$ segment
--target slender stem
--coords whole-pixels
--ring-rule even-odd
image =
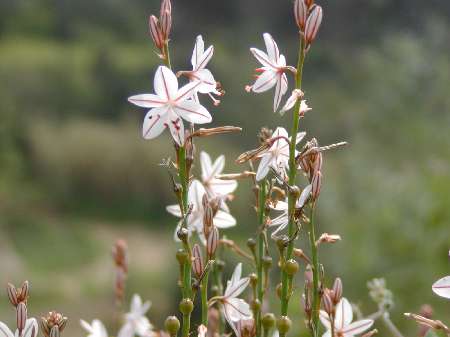
[[[202,315],[202,324],[206,326],[208,325],[208,286],[209,270],[206,272],[201,284],[201,295]]]
[[[334,314],[331,318],[331,337],[334,337],[335,335],[335,319]]]
[[[171,63],[169,50],[168,41],[165,42],[163,49],[163,54],[164,60],[163,58],[165,65],[169,68],[171,68]]]
[[[309,235],[311,250],[312,261],[313,283],[313,292],[312,315],[312,321],[314,336],[318,336],[318,327],[320,307],[319,275],[320,271],[318,257],[318,253],[317,249],[315,232],[314,213],[315,206],[313,203],[311,207],[310,222],[310,228]]]
[[[266,183],[265,178],[259,185],[258,212],[258,220],[260,228],[260,232],[257,239],[258,249],[256,265],[257,265],[257,297],[260,303],[260,308],[256,316],[256,337],[261,337],[261,310],[263,303],[264,296],[263,275],[263,267],[264,245],[265,238],[264,219],[265,206],[267,194]]]
[[[382,320],[387,329],[389,330],[394,337],[403,337],[403,335],[394,324],[391,320],[388,312],[385,312],[382,316]]]
[[[295,160],[295,151],[297,139],[297,131],[298,133],[300,114],[299,116],[300,106],[300,101],[298,100],[294,106],[292,127],[291,132],[291,139],[289,151],[289,185],[295,185],[297,170]],[[300,43],[297,67],[297,72],[295,78],[296,89],[301,89],[302,83],[303,66],[305,57],[305,42],[302,35],[300,38]],[[282,274],[281,314],[281,315],[285,317],[288,313],[289,296],[288,293],[288,274],[283,269]],[[288,227],[289,237],[295,234],[295,225],[293,217],[296,202],[295,197],[291,194],[288,195],[288,208],[289,220]],[[294,246],[294,240],[291,240],[288,245],[285,260],[291,259],[292,257]],[[284,334],[280,334],[280,337],[284,337]]]

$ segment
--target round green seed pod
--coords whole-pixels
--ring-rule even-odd
[[[262,318],[262,323],[263,327],[265,330],[269,330],[275,326],[276,320],[275,315],[272,313],[266,313]]]
[[[288,316],[281,316],[277,321],[277,327],[280,334],[285,334],[290,330],[292,323]]]
[[[252,300],[250,304],[252,311],[260,311],[261,307],[261,302],[257,299],[253,299],[255,300]]]
[[[186,298],[182,300],[179,305],[179,309],[182,314],[187,315],[189,314],[193,311],[194,305],[191,299],[187,298]]]
[[[256,248],[256,244],[257,244],[255,239],[253,238],[249,238],[247,241],[247,245],[252,251]]]
[[[176,335],[178,331],[180,328],[180,322],[176,316],[170,316],[166,318],[165,323],[165,328],[168,333],[172,336]]]
[[[271,267],[273,262],[273,260],[271,256],[266,255],[266,256],[263,257],[263,265],[265,269],[267,269]]]
[[[299,265],[297,261],[293,259],[289,259],[291,260],[286,261],[284,267],[285,270],[288,275],[291,276],[295,275],[298,271],[299,269]]]
[[[256,287],[257,283],[258,277],[255,273],[253,273],[249,275],[250,283],[253,288]]]

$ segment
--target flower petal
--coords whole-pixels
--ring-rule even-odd
[[[342,298],[340,302],[337,304],[336,308],[335,321],[335,325],[336,329],[343,329],[343,328],[351,323],[353,318],[353,313],[351,305],[349,302],[346,298]]]
[[[237,181],[235,180],[227,180],[213,179],[209,181],[209,187],[215,195],[226,195],[231,193],[235,191],[238,185]]]
[[[197,180],[193,180],[189,188],[188,195],[188,202],[192,204],[193,204],[193,210],[202,210],[202,202],[203,196],[206,192],[204,187],[201,183],[201,182]]]
[[[439,296],[450,299],[450,276],[447,276],[440,279],[433,284],[432,287],[433,292]]]
[[[230,280],[231,284],[236,283],[241,279],[242,271],[242,263],[238,263],[235,268],[233,272],[232,276]]]
[[[202,181],[205,182],[210,180],[212,175],[211,176],[212,168],[212,163],[211,158],[208,153],[204,152],[206,151],[201,151],[200,154],[200,160]]]
[[[323,324],[327,331],[331,329],[331,325],[330,321],[329,316],[324,310],[320,310],[319,315],[320,320],[322,324]]]
[[[272,154],[269,153],[264,155],[263,156],[259,164],[256,175],[256,180],[259,181],[265,178],[269,171],[270,166],[271,162],[272,164],[273,158]]]
[[[117,335],[117,337],[134,337],[135,333],[135,330],[132,323],[128,322],[122,326]]]
[[[200,85],[197,87],[197,91],[203,94],[211,93],[218,94],[218,91],[216,90],[217,84],[211,71],[207,69],[199,69],[194,75],[197,80],[200,81]]]
[[[366,319],[362,320],[356,321],[346,326],[345,327],[345,328],[341,330],[345,337],[353,336],[364,332],[370,328],[373,325],[374,321],[370,319]]]
[[[193,96],[193,94],[197,92],[199,87],[200,87],[201,83],[200,81],[192,81],[185,85],[177,91],[174,101],[177,103],[180,103],[188,99]]]
[[[166,206],[166,211],[171,214],[177,217],[181,217],[182,212],[181,214],[180,206],[177,204],[172,205]]]
[[[267,53],[270,59],[271,60],[276,64],[278,64],[279,60],[279,50],[277,44],[269,33],[264,33],[263,36],[265,42]]]
[[[170,118],[168,118],[167,123],[169,127],[169,129],[173,138],[178,145],[183,146],[184,144],[184,125],[182,119],[178,116],[172,113],[171,114]]]
[[[227,312],[227,315],[230,317],[231,321],[236,322],[244,319],[248,319],[252,317],[252,312],[251,312],[249,304],[244,301],[243,299],[235,298],[229,298],[231,299],[227,299],[226,303],[224,305]]]
[[[224,155],[220,155],[214,162],[213,166],[212,167],[211,178],[213,178],[219,174],[222,173],[223,170],[225,165],[225,157]]]
[[[256,48],[250,48],[251,53],[252,53],[257,60],[265,67],[272,68],[270,69],[275,69],[276,67],[270,59],[268,55],[264,52]]]
[[[273,107],[274,113],[278,108],[282,98],[285,94],[288,88],[288,84],[286,75],[283,73],[284,74],[279,74],[277,75],[277,79],[274,98]]]
[[[22,336],[20,337],[35,337],[37,336],[39,331],[38,324],[35,318],[30,318],[26,320],[26,323],[23,331],[22,332]],[[19,336],[18,331],[17,329],[16,332],[17,336]]]
[[[298,200],[297,199],[296,206],[298,208],[302,208],[305,204],[309,198],[312,190],[312,185],[310,184],[303,189]]]
[[[11,331],[7,325],[2,322],[0,322],[0,337],[14,337],[13,333]]]
[[[199,61],[204,52],[204,43],[203,39],[201,35],[198,35],[195,43],[193,53],[191,59],[191,63],[194,70],[196,69],[198,62]]]
[[[270,70],[265,70],[257,79],[254,84],[253,83],[252,89],[255,93],[259,93],[264,92],[271,89],[272,87],[276,85],[277,81],[277,72],[269,69]]]
[[[175,75],[170,69],[165,66],[159,66],[155,74],[154,81],[154,89],[156,93],[161,99],[165,100],[174,99],[176,96],[178,89],[178,81]]]
[[[195,68],[196,70],[200,70],[205,68],[208,63],[211,59],[213,55],[214,51],[214,47],[212,46],[210,46],[199,58]]]
[[[272,205],[271,208],[272,209],[278,211],[284,211],[288,210],[288,203],[285,201],[277,201],[276,204]]]
[[[158,137],[164,130],[167,126],[167,107],[160,108],[156,108],[149,110],[144,118],[142,130],[142,135],[144,139],[152,139]]]
[[[219,228],[227,228],[232,227],[236,225],[236,219],[230,214],[222,210],[218,210],[214,218],[214,225]]]
[[[140,107],[149,108],[161,107],[162,105],[166,104],[166,101],[162,99],[158,96],[153,94],[138,94],[140,95],[135,95],[128,98],[128,101],[133,104]]]
[[[203,124],[211,122],[212,118],[208,110],[201,105],[191,100],[189,100],[179,103],[173,108],[175,113],[179,116],[188,121],[192,123],[199,124]]]

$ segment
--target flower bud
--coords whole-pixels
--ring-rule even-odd
[[[171,5],[170,0],[163,0],[161,5],[160,18],[161,30],[162,36],[165,41],[167,41],[169,37],[172,24],[172,22]]]
[[[262,323],[263,327],[265,330],[269,330],[275,326],[276,320],[275,315],[272,313],[266,313],[262,318]]]
[[[9,300],[13,306],[17,306],[18,302],[17,293],[17,291],[14,285],[10,283],[8,283],[7,286],[7,293]]]
[[[178,331],[180,328],[180,322],[176,316],[170,316],[166,318],[165,323],[165,327],[166,331],[171,335],[169,336],[176,336]]]
[[[251,287],[255,289],[256,289],[258,277],[255,273],[251,273],[249,276],[250,282]]]
[[[308,264],[305,270],[304,276],[305,278],[305,282],[307,286],[310,286],[312,284],[313,280],[313,274],[311,265]]]
[[[42,317],[41,320],[41,325],[42,331],[45,337],[58,337],[60,334],[64,329],[67,324],[68,318],[59,313],[55,311],[52,311],[48,313],[46,317]]]
[[[329,315],[331,315],[333,312],[334,307],[333,304],[332,300],[330,296],[330,292],[327,288],[322,295],[322,301],[325,312]]]
[[[305,38],[307,45],[310,45],[315,39],[322,21],[323,13],[321,6],[315,6],[308,17],[305,27]]]
[[[286,272],[289,276],[293,276],[294,275],[298,272],[299,268],[299,265],[297,261],[293,259],[291,259],[287,261],[286,260],[284,268]]]
[[[291,327],[292,323],[288,316],[281,316],[277,321],[277,327],[280,334],[286,334],[289,330]]]
[[[184,265],[188,260],[188,256],[187,252],[183,249],[179,248],[181,249],[178,249],[176,254],[176,258],[180,265]]]
[[[253,299],[250,304],[252,311],[257,311],[259,312],[261,308],[261,302],[257,299]]]
[[[312,188],[311,191],[312,200],[315,201],[317,200],[320,194],[321,187],[322,181],[322,175],[320,171],[316,171],[313,176],[311,183]]]
[[[211,230],[207,239],[207,243],[206,248],[209,260],[212,260],[214,256],[218,246],[220,236],[219,231],[217,227],[213,226],[212,232]]]
[[[204,268],[203,259],[201,253],[200,246],[197,244],[195,244],[192,250],[192,254],[193,258],[192,268],[196,277],[199,279],[202,276]]]
[[[314,4],[314,0],[305,0],[305,3],[308,9],[312,7],[311,6]]]
[[[151,15],[149,19],[149,31],[153,41],[156,48],[162,50],[164,45],[164,39],[159,23],[158,19],[153,15]]]
[[[297,25],[300,30],[300,31],[304,31],[306,22],[308,9],[306,4],[304,0],[295,0],[294,7],[294,14],[296,22]]]
[[[50,331],[49,337],[60,337],[60,330],[58,326],[56,325],[52,327]]]
[[[182,300],[179,305],[179,309],[182,314],[187,315],[189,314],[193,311],[194,305],[191,299],[187,298],[186,298]]]
[[[26,322],[27,318],[27,308],[24,302],[19,302],[16,308],[16,318],[17,328],[19,331],[19,335],[20,337],[21,333],[25,327]]]
[[[249,238],[247,241],[247,245],[249,249],[250,249],[253,253],[256,247],[256,243],[257,244],[255,239],[253,238]]]
[[[26,279],[26,281],[24,281],[21,287],[20,292],[19,300],[25,302],[26,302],[27,299],[29,294],[29,283]]]
[[[263,265],[264,269],[269,269],[272,265],[273,261],[271,256],[267,255],[265,255],[262,260],[263,261]]]
[[[342,282],[340,278],[336,278],[333,285],[333,299],[332,297],[333,302],[335,305],[340,302],[341,299],[343,294],[343,286]]]
[[[180,227],[177,232],[177,236],[181,242],[186,242],[187,239],[189,235],[189,233],[187,229],[183,227]]]

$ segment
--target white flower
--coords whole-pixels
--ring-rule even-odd
[[[188,204],[192,205],[192,210],[187,219],[187,228],[190,234],[197,232],[203,243],[206,243],[203,232],[203,222],[204,210],[202,202],[203,195],[207,192],[199,180],[193,180],[189,188],[188,195]],[[219,209],[215,215],[213,221],[215,226],[219,228],[228,228],[237,224],[235,218],[225,211]],[[180,208],[178,204],[174,205],[166,206],[166,210],[173,215],[178,217],[182,216]],[[175,232],[175,239],[178,228],[182,225],[180,221]]]
[[[97,319],[94,319],[91,324],[83,320],[80,320],[80,323],[83,328],[89,333],[86,337],[108,337],[108,334],[105,327],[101,321]]]
[[[143,303],[141,297],[135,293],[132,298],[130,309],[130,312],[125,314],[125,324],[121,328],[118,333],[118,337],[133,337],[137,335],[141,337],[147,337],[154,336],[153,327],[145,315],[149,309],[152,304],[148,301]]]
[[[272,146],[267,150],[263,152],[258,156],[261,157],[261,161],[258,167],[256,175],[256,180],[259,181],[265,178],[271,167],[280,173],[280,175],[284,175],[289,165],[289,145],[288,141],[289,137],[287,132],[283,127],[278,127],[273,133],[271,139],[274,140]],[[305,134],[303,131],[297,134],[296,143],[298,143],[304,138]]]
[[[440,279],[433,284],[432,287],[433,292],[439,296],[449,299],[450,299],[450,276],[447,276]]]
[[[202,175],[201,173],[202,182],[206,190],[208,197],[212,198],[219,197],[221,200],[221,208],[228,212],[229,212],[227,205],[225,204],[225,200],[230,193],[234,192],[238,185],[236,180],[225,180],[217,179],[216,176],[222,173],[225,163],[225,158],[223,154],[216,159],[213,164],[211,158],[206,152],[201,151],[200,156],[200,160]]]
[[[26,322],[24,330],[22,332],[22,336],[20,337],[36,337],[38,334],[38,326],[37,322],[35,318],[29,318]],[[17,329],[14,334],[12,332],[6,324],[2,322],[0,322],[0,337],[19,337],[19,332]]]
[[[223,314],[228,323],[233,329],[238,337],[239,333],[237,331],[236,323],[243,320],[252,319],[252,314],[249,304],[242,299],[237,297],[245,290],[248,285],[250,281],[249,277],[241,278],[242,270],[242,263],[240,263],[236,266],[231,279],[227,282],[227,286],[225,290],[224,295],[220,300],[222,304],[223,310]]]
[[[306,100],[302,100],[303,94],[303,92],[299,89],[294,89],[291,95],[287,100],[285,104],[281,110],[280,109],[280,114],[282,115],[287,111],[293,108],[295,104],[296,104],[298,100],[301,100],[300,104],[299,115],[302,116],[308,111],[313,110],[307,106]]]
[[[160,135],[164,129],[168,127],[175,141],[180,145],[184,145],[184,126],[181,117],[191,123],[202,124],[211,122],[212,118],[209,112],[199,103],[189,99],[202,82],[194,81],[178,89],[178,81],[174,73],[168,68],[164,66],[159,66],[156,72],[154,80],[154,89],[156,94],[142,94],[129,97],[129,102],[141,107],[150,108],[144,119],[143,128],[143,137],[146,139],[152,139]]]
[[[288,215],[288,201],[277,201],[276,205],[271,208],[277,211],[282,211],[282,214],[281,214],[275,218],[270,222],[269,227],[278,227],[272,234],[271,236],[274,237],[288,225],[289,218]],[[303,208],[305,204],[308,200],[311,194],[312,187],[311,184],[305,187],[296,202],[295,208],[299,209]]]
[[[194,100],[198,101],[197,92],[204,94],[214,94],[219,96],[222,94],[216,90],[217,84],[210,70],[206,69],[208,63],[212,57],[214,52],[214,46],[209,46],[205,52],[203,39],[200,34],[196,39],[196,41],[191,59],[192,71],[182,71],[181,73],[189,77],[190,81],[198,81],[201,83],[196,89],[193,95]],[[213,101],[217,104],[219,101],[215,99],[210,95]]]
[[[273,105],[273,111],[277,110],[283,96],[286,92],[288,88],[288,81],[285,72],[287,68],[286,65],[286,60],[284,55],[280,55],[278,47],[276,43],[270,34],[264,33],[263,35],[266,47],[267,53],[255,48],[250,49],[255,57],[263,66],[260,70],[262,71],[255,82],[250,88],[256,93],[259,93],[267,91],[275,86],[275,93]]]
[[[350,337],[357,335],[366,331],[373,325],[374,321],[370,319],[365,319],[357,321],[352,323],[353,317],[353,313],[351,305],[346,298],[342,298],[340,302],[337,304],[334,323],[335,331],[335,336]],[[327,330],[321,337],[331,337],[331,325],[328,314],[322,310],[320,312],[320,320]]]

